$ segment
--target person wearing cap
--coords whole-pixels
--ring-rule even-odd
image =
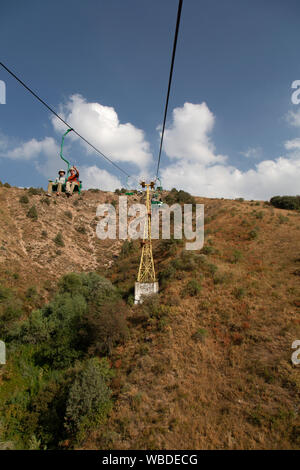
[[[72,196],[72,194],[76,185],[79,186],[80,184],[79,178],[79,174],[78,169],[74,166],[70,168],[70,175],[67,180],[66,185],[66,194],[68,197]]]
[[[51,197],[53,192],[53,188],[56,188],[56,193],[58,197],[61,194],[62,190],[62,185],[65,184],[66,180],[65,175],[65,170],[61,169],[60,169],[58,173],[59,177],[56,178],[54,182],[51,180],[49,180],[47,196]]]

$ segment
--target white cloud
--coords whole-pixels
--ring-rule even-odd
[[[118,188],[122,187],[122,184],[118,178],[105,170],[100,169],[96,166],[91,166],[89,167],[83,167],[80,172],[80,177],[83,181],[84,189],[94,188],[98,188],[104,191],[112,191]]]
[[[249,147],[246,151],[240,152],[240,154],[247,158],[252,158],[256,159],[257,158],[261,158],[262,155],[262,151],[261,147]]]
[[[295,127],[300,127],[300,110],[298,107],[297,111],[289,111],[286,116],[287,122],[291,125]]]
[[[284,145],[287,150],[295,150],[300,149],[300,138],[296,138],[291,140],[286,141]]]
[[[173,122],[171,126],[165,130],[164,141],[164,149],[167,155],[172,159],[184,159],[193,162],[197,161],[207,165],[226,161],[226,156],[215,154],[215,148],[211,140],[209,135],[213,128],[215,120],[213,113],[209,110],[205,102],[199,104],[185,103],[182,108],[175,108],[173,111]]]
[[[58,147],[54,139],[50,137],[45,137],[44,139],[39,141],[35,139],[22,143],[18,146],[12,149],[8,149],[8,144],[6,139],[0,140],[0,156],[16,160],[32,160],[38,157],[43,154],[47,156],[50,156],[58,150]]]
[[[169,189],[173,187],[181,188],[195,195],[201,195],[209,197],[223,197],[227,198],[244,197],[248,199],[268,199],[275,194],[299,194],[300,166],[300,153],[293,153],[271,160],[264,160],[256,164],[253,169],[242,171],[228,164],[226,157],[215,154],[215,148],[209,136],[213,128],[215,120],[213,115],[205,103],[194,105],[186,102],[182,108],[177,108],[173,113],[173,122],[167,132],[168,140],[165,150],[169,158],[177,161],[161,170],[163,185]],[[287,150],[296,149],[299,141],[287,141],[286,146]]]
[[[149,144],[145,139],[144,132],[130,123],[120,123],[117,113],[113,107],[105,106],[99,103],[87,102],[81,95],[77,94],[71,96],[66,104],[60,106],[60,113],[62,117],[82,135],[96,147],[98,148],[113,161],[133,163],[141,168],[147,166],[151,163],[152,157]],[[54,128],[61,133],[65,128],[64,124],[55,117],[51,118]],[[70,138],[78,140],[83,145],[87,152],[91,153],[95,151],[75,135],[75,134],[69,133]]]

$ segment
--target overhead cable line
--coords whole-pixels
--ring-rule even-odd
[[[170,70],[168,87],[166,100],[165,107],[163,124],[161,137],[159,153],[157,167],[156,176],[156,180],[158,177],[159,169],[161,157],[162,148],[164,136],[165,127],[168,108],[169,98],[172,80],[174,64],[176,51],[177,41],[180,22],[183,0],[179,0],[178,7],[176,26],[173,47],[172,57]]]
[[[114,162],[106,155],[100,150],[97,148],[80,134],[69,124],[62,118],[43,100],[32,90],[19,78],[6,66],[1,62],[0,61],[0,65],[28,91],[39,101],[53,114],[62,122],[69,128],[71,128],[75,134],[91,147],[104,158],[108,161],[120,171],[126,175],[128,177],[130,176],[127,172]]]

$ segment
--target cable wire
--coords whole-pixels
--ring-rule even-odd
[[[92,144],[80,134],[69,124],[63,119],[44,101],[19,78],[5,65],[1,62],[0,61],[0,65],[28,91],[39,101],[53,114],[62,122],[69,128],[72,128],[73,132],[87,144],[91,147],[104,158],[108,161],[120,171],[124,173],[125,175],[129,177],[130,175],[118,165],[115,163],[106,155]]]
[[[181,15],[183,0],[179,0],[178,7],[176,26],[174,40],[173,44],[173,48],[171,64],[169,78],[167,94],[165,106],[164,117],[161,137],[159,153],[157,167],[156,176],[156,180],[158,177],[159,169],[161,157],[162,148],[164,135],[166,120],[168,108],[169,98],[172,80],[174,64],[176,51],[177,41],[179,29]]]

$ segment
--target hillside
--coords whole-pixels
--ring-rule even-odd
[[[26,303],[26,315],[50,299],[58,279],[66,273],[95,271],[109,279],[118,290],[125,305],[128,333],[125,340],[115,342],[106,354],[115,375],[110,384],[113,395],[113,406],[106,421],[91,429],[80,442],[69,439],[59,443],[59,447],[125,449],[300,449],[300,419],[299,414],[300,368],[291,364],[292,342],[300,337],[300,242],[300,212],[275,208],[260,201],[249,201],[196,198],[197,202],[205,204],[205,244],[201,252],[186,252],[182,243],[173,241],[154,241],[154,255],[161,288],[159,298],[150,299],[141,306],[132,306],[132,295],[140,254],[139,244],[120,241],[99,241],[95,234],[97,203],[118,201],[114,193],[84,191],[81,197],[51,199],[49,206],[43,195],[29,195],[27,190],[1,187],[0,192],[0,284],[14,290]],[[29,299],[28,290],[35,286],[40,297],[36,303]],[[26,215],[34,204],[37,211],[37,221]],[[53,241],[61,231],[63,243]],[[20,202],[20,197],[26,195],[29,203]],[[8,374],[1,382],[12,380]]]

